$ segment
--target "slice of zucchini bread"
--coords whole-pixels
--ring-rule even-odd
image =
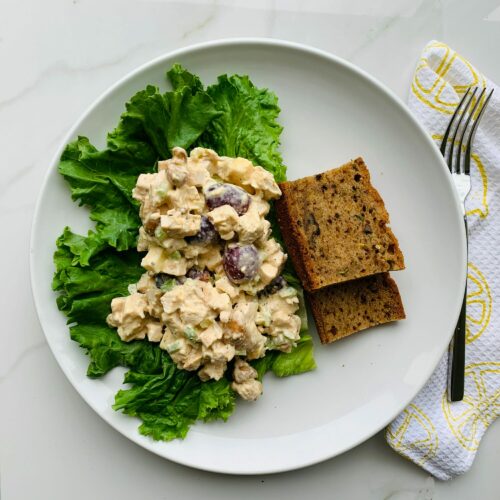
[[[396,238],[389,227],[389,217],[382,198],[371,183],[369,172],[362,158],[358,158],[340,167],[317,175],[280,183],[283,195],[276,203],[278,218],[289,255],[305,289],[311,291],[334,284],[392,270],[404,269],[404,258]]]
[[[406,318],[405,313],[397,285],[387,272],[330,286],[308,294],[308,298],[319,335],[323,344],[330,343],[370,327]]]

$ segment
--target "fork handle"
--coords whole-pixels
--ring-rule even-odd
[[[449,370],[448,397],[451,402],[463,400],[464,394],[465,358],[466,334],[466,308],[467,286],[467,277],[466,280],[464,297],[460,313],[453,337],[450,347]],[[466,238],[468,241],[467,232],[467,220],[464,214],[464,219]]]

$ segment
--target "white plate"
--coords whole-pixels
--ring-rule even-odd
[[[409,403],[431,374],[450,339],[460,306],[465,277],[465,243],[463,225],[449,175],[436,147],[398,99],[373,78],[348,63],[322,51],[286,42],[253,39],[220,41],[191,47],[159,58],[132,72],[102,95],[68,133],[50,167],[38,201],[31,240],[31,266],[33,291],[39,318],[52,351],[73,386],[100,416],[131,440],[161,456],[180,463],[207,470],[243,474],[279,472],[309,465],[346,451],[379,431]],[[56,309],[55,296],[50,287],[53,270],[52,258],[56,239],[66,224],[81,232],[89,227],[86,211],[72,203],[67,185],[57,172],[57,164],[64,145],[78,135],[87,135],[97,146],[104,146],[105,134],[115,126],[128,98],[149,83],[166,89],[165,70],[178,61],[209,84],[221,73],[249,74],[256,85],[271,88],[279,96],[283,126],[282,150],[290,179],[321,172],[361,154],[370,168],[373,182],[384,199],[405,256],[407,270],[393,274],[399,285],[408,320],[379,327],[328,346],[316,345],[317,371],[283,380],[267,375],[264,395],[257,403],[241,403],[227,423],[201,424],[194,426],[184,441],[156,442],[137,433],[138,420],[113,411],[110,406],[122,379],[123,370],[116,369],[101,380],[89,380],[85,375],[88,361],[83,351],[69,337],[64,316]]]

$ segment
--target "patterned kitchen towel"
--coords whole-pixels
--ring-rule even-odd
[[[425,48],[416,68],[409,97],[409,107],[433,138],[439,144],[454,109],[468,87],[473,86],[495,90],[479,126],[475,138],[471,165],[472,189],[466,204],[469,227],[469,249],[466,340],[465,396],[463,401],[451,403],[447,400],[447,375],[448,353],[444,355],[430,379],[414,400],[387,428],[386,439],[395,451],[414,462],[439,479],[446,480],[468,471],[472,463],[486,429],[500,415],[500,133],[500,89],[477,70],[466,60],[443,43],[432,41]]]

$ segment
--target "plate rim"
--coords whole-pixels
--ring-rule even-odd
[[[83,395],[65,367],[59,362],[55,347],[46,332],[41,320],[39,311],[42,306],[34,277],[35,261],[35,232],[39,219],[43,195],[49,182],[52,171],[56,169],[65,146],[73,137],[83,121],[112,93],[137,75],[163,61],[194,52],[222,47],[251,45],[256,46],[270,46],[295,50],[309,56],[318,56],[351,71],[374,86],[393,102],[417,128],[434,153],[437,161],[448,174],[448,168],[436,145],[426,130],[400,98],[383,83],[358,66],[330,52],[309,45],[282,39],[263,37],[232,37],[193,44],[161,54],[131,70],[103,91],[79,116],[61,140],[46,170],[38,193],[31,224],[29,248],[30,284],[37,317],[45,338],[56,361],[66,378],[84,401],[92,408],[94,412],[118,432],[132,442],[165,459],[196,469],[219,473],[248,475],[277,473],[295,470],[311,466],[342,454],[369,439],[389,424],[416,396],[425,385],[439,363],[444,352],[433,362],[428,374],[413,395],[392,415],[388,418],[383,425],[371,432],[364,434],[358,439],[334,452],[326,451],[317,454],[316,458],[304,461],[296,460],[292,463],[272,467],[245,469],[221,467],[217,465],[193,463],[184,458],[168,456],[156,449],[151,445],[140,440],[143,436],[137,432],[132,436],[121,429],[106,415],[97,410],[97,405]],[[465,289],[467,261],[465,227],[459,223],[460,252],[463,261],[460,290]],[[462,218],[462,210],[459,198],[450,175],[446,175],[446,179],[454,201],[455,213],[458,223]],[[454,318],[458,318],[462,301],[462,292],[458,290]],[[448,342],[454,333],[452,327],[448,336]]]

